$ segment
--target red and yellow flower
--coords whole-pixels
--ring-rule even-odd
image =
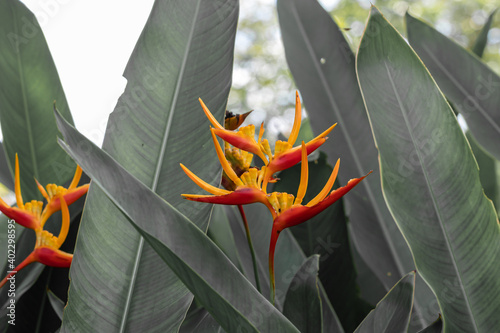
[[[218,204],[231,205],[238,205],[241,210],[241,205],[259,202],[265,205],[271,213],[273,221],[269,251],[269,270],[271,281],[272,298],[274,302],[275,289],[274,272],[274,254],[276,245],[280,232],[286,228],[300,224],[310,219],[330,206],[362,181],[367,175],[359,178],[351,179],[346,185],[335,190],[331,191],[339,170],[339,159],[337,162],[329,179],[320,193],[305,205],[301,204],[307,190],[308,178],[308,167],[307,156],[322,145],[327,140],[327,136],[337,124],[333,125],[321,134],[307,143],[302,142],[301,146],[293,147],[297,139],[301,123],[301,105],[298,93],[296,95],[295,118],[291,133],[287,141],[276,141],[274,153],[272,153],[268,140],[262,138],[264,131],[262,123],[259,131],[258,140],[255,140],[255,128],[252,124],[241,128],[236,132],[223,128],[212,115],[200,98],[200,102],[207,117],[214,127],[210,129],[219,160],[226,175],[234,185],[231,190],[218,188],[203,181],[181,164],[182,169],[196,184],[212,195],[181,194],[188,200]],[[302,161],[300,185],[296,197],[292,194],[275,192],[267,194],[267,184],[275,180],[272,176],[277,172],[291,167]],[[226,142],[226,155],[234,154],[239,160],[229,163],[216,139],[216,134]],[[258,155],[265,164],[261,169],[249,167],[252,154]],[[234,169],[238,169],[240,164],[248,169],[238,177]],[[241,151],[248,152],[243,155]],[[229,144],[235,147],[231,148]]]
[[[36,242],[35,247],[31,254],[6,276],[0,283],[0,288],[17,272],[33,262],[39,262],[45,265],[56,267],[70,267],[73,255],[60,250],[59,249],[66,239],[69,229],[70,219],[68,206],[77,200],[88,191],[89,184],[84,185],[77,187],[79,181],[81,177],[82,171],[78,165],[76,171],[70,186],[67,188],[53,184],[48,184],[45,189],[37,182],[38,188],[47,201],[45,208],[43,208],[43,202],[35,200],[25,203],[23,202],[20,185],[19,166],[18,157],[16,153],[15,170],[15,191],[17,207],[12,207],[8,205],[0,198],[0,209],[5,215],[24,227],[34,230],[36,234]],[[62,213],[62,220],[60,232],[57,237],[43,228],[46,222],[51,215],[60,210]]]

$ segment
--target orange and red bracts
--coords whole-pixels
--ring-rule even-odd
[[[15,172],[15,194],[18,207],[12,207],[8,205],[0,198],[0,211],[17,223],[27,228],[34,230],[36,234],[36,242],[34,250],[15,268],[0,282],[0,288],[14,275],[19,271],[28,265],[34,262],[39,262],[45,265],[56,267],[70,267],[73,255],[60,250],[59,249],[66,239],[69,230],[70,220],[68,205],[74,202],[87,192],[89,186],[88,184],[77,187],[82,171],[78,165],[72,181],[68,189],[54,184],[47,185],[45,190],[37,181],[38,188],[48,203],[42,211],[43,202],[35,200],[25,203],[23,202],[20,185],[19,166],[18,157],[16,153]],[[62,221],[60,231],[57,237],[43,229],[45,223],[51,215],[60,210],[62,213]]]
[[[271,211],[273,219],[269,251],[269,269],[274,301],[274,288],[275,284],[274,271],[274,254],[277,242],[280,232],[287,228],[303,223],[320,213],[337,201],[363,180],[368,174],[360,178],[352,179],[344,186],[330,192],[338,173],[340,160],[338,160],[329,179],[320,193],[305,205],[301,204],[307,190],[308,178],[308,171],[307,150],[304,142],[302,142],[301,151],[301,177],[296,199],[292,194],[273,192],[267,197],[275,211]]]

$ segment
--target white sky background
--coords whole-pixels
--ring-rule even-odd
[[[77,129],[98,145],[102,144],[108,116],[113,110],[119,97],[125,88],[126,82],[122,75],[130,56],[150,13],[154,0],[90,0],[86,1],[70,0],[21,0],[36,15],[41,26],[56,65]],[[339,0],[324,0],[319,2],[327,9],[332,9]],[[252,8],[258,8],[258,3],[274,4],[276,0],[243,0],[255,4]]]
[[[154,0],[90,0],[86,1],[68,0],[22,0],[36,16],[41,26],[53,57],[77,128],[86,136],[98,145],[102,143],[108,117],[125,87],[126,83],[123,73],[130,56],[150,13]]]

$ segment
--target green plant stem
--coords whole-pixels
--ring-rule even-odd
[[[254,274],[256,285],[257,290],[262,294],[261,289],[259,277],[257,268],[257,264],[256,257],[252,242],[249,228],[245,213],[244,214],[243,206],[241,205],[237,205],[244,224],[245,229],[248,243],[251,254],[254,273]]]

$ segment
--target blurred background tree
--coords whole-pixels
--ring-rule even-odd
[[[258,126],[265,120],[267,138],[272,141],[281,133],[287,137],[293,122],[294,96],[295,86],[287,66],[281,39],[274,0],[240,1],[240,16],[236,42],[233,87],[229,98],[228,109],[237,113],[254,110],[246,122]],[[490,0],[468,1],[437,1],[429,0],[407,1],[383,0],[358,0],[354,1],[342,0],[319,0],[325,9],[329,11],[337,23],[344,31],[344,35],[349,42],[353,51],[357,49],[368,15],[371,3],[377,6],[386,17],[402,34],[406,35],[404,16],[407,10],[413,15],[426,21],[442,33],[451,38],[463,46],[470,49],[495,6],[495,2]],[[488,36],[488,43],[482,59],[494,70],[500,74],[500,18],[496,17]]]

